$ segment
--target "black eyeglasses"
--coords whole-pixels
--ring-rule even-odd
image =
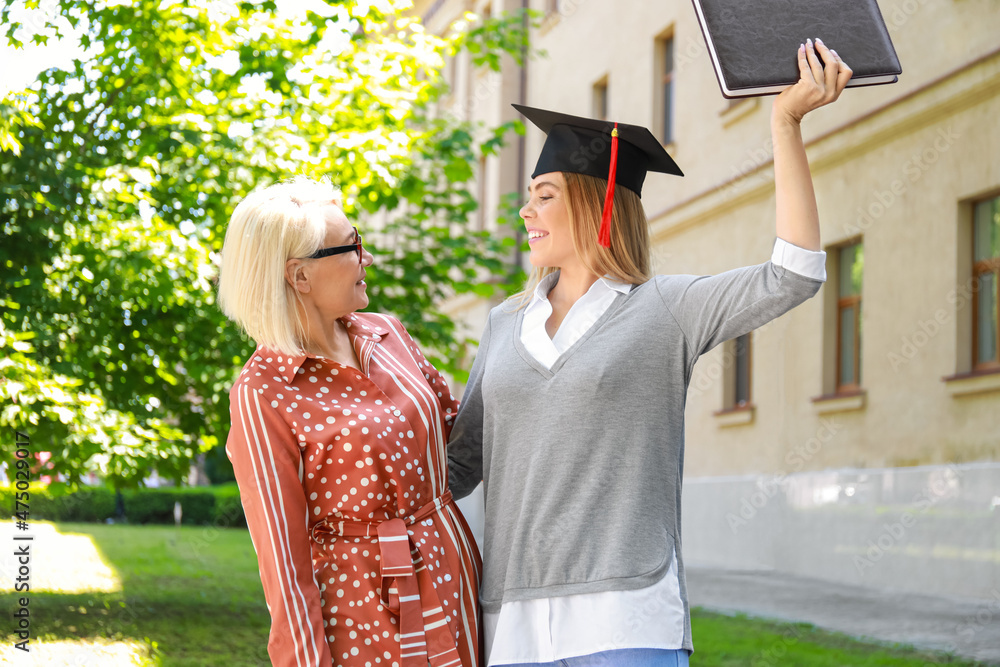
[[[359,259],[359,264],[361,264],[363,259],[362,246],[362,237],[356,227],[354,227],[354,242],[350,244],[319,249],[305,258],[316,259],[349,252],[356,251]]]

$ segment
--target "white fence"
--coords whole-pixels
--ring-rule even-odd
[[[1000,599],[1000,462],[885,469],[849,469],[799,473],[782,477],[751,476],[685,479],[683,497],[683,551],[686,565],[738,569],[765,569],[869,586],[966,597]]]

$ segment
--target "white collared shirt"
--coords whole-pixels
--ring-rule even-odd
[[[675,553],[666,575],[654,585],[637,590],[604,592],[505,602],[498,613],[484,613],[485,647],[489,666],[530,662],[552,662],[571,657],[618,649],[639,648],[677,649],[683,645],[684,617]],[[547,296],[558,279],[558,274],[551,274],[541,281],[524,313],[520,335],[523,346],[542,365],[549,368],[598,321],[619,294],[626,294],[634,287],[606,277],[598,279],[583,296],[573,304],[553,338],[548,336],[545,325],[553,310]],[[826,280],[825,253],[805,250],[777,238],[771,258],[772,263],[795,273],[818,280]]]
[[[548,337],[545,325],[552,313],[552,307],[546,296],[558,280],[558,273],[553,273],[543,279],[536,288],[532,299],[524,312],[521,334],[522,342],[534,358],[547,368],[551,368],[559,356],[583,336],[604,313],[619,293],[627,294],[631,290],[632,285],[617,282],[607,277],[597,280],[582,297],[575,302],[560,325],[554,337]]]

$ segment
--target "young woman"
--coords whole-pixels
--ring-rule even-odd
[[[489,665],[653,666],[686,665],[692,646],[684,573],[680,519],[685,394],[695,361],[713,346],[759,327],[814,295],[825,278],[815,199],[799,125],[806,112],[836,100],[852,73],[834,52],[810,41],[799,49],[800,81],[775,98],[772,115],[778,237],[770,262],[713,276],[651,276],[649,234],[639,195],[646,171],[681,173],[648,130],[535,110],[520,109],[548,135],[529,188],[530,199],[520,211],[528,233],[534,272],[525,293],[491,311],[448,450],[451,485],[459,498],[485,481],[485,566],[481,594]]]
[[[232,426],[227,442],[258,561],[271,622],[268,652],[274,666],[380,665],[410,667],[479,666],[479,624],[477,602],[480,561],[476,545],[448,490],[444,447],[457,406],[445,382],[394,317],[355,312],[368,306],[365,277],[373,259],[338,205],[336,193],[326,184],[297,180],[251,193],[233,212],[223,249],[219,291],[220,307],[258,343],[231,391]]]

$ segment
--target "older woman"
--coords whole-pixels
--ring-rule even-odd
[[[489,665],[674,667],[686,664],[693,648],[681,548],[681,492],[684,452],[684,409],[687,386],[698,357],[720,343],[761,326],[814,295],[825,277],[816,204],[799,125],[804,114],[839,97],[852,71],[827,47],[809,42],[799,49],[800,81],[775,99],[772,114],[778,238],[770,261],[713,276],[651,275],[649,232],[639,195],[647,171],[682,174],[648,129],[518,107],[548,135],[529,187],[530,198],[520,212],[527,230],[534,273],[523,295],[491,310],[448,452],[452,484],[460,497],[484,480],[486,505],[485,566],[481,597]]]
[[[272,621],[267,651],[275,666],[359,665],[446,666],[479,664],[477,594],[480,560],[475,543],[448,490],[444,448],[457,405],[444,381],[395,317],[355,312],[368,306],[366,270],[374,260],[339,206],[336,192],[328,185],[299,179],[251,193],[235,209],[225,238],[219,287],[220,307],[258,343],[231,390],[232,426],[225,449],[234,467]]]

